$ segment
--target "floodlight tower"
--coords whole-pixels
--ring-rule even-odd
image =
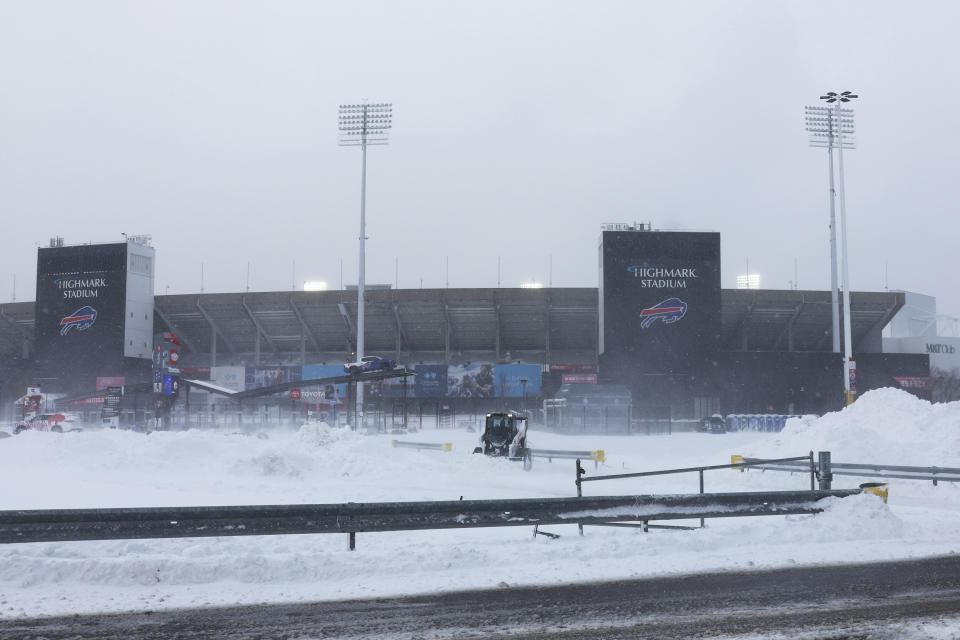
[[[853,128],[852,116],[845,125],[843,112],[841,105],[859,97],[847,90],[839,93],[829,92],[819,98],[833,106],[835,132],[837,137],[838,171],[842,247],[841,253],[842,267],[843,308],[844,330],[844,373],[845,405],[852,404],[855,394],[855,384],[856,366],[852,352],[852,333],[850,311],[850,290],[848,262],[848,235],[846,223],[844,168],[843,156],[845,127]]]
[[[358,296],[357,337],[357,362],[364,358],[365,322],[364,298],[365,294],[365,204],[366,178],[366,157],[368,145],[386,145],[388,133],[392,123],[392,104],[386,103],[370,104],[364,103],[339,105],[339,146],[360,146],[362,150],[362,169],[360,215]],[[358,382],[356,404],[359,426],[363,426],[363,384]]]
[[[830,214],[831,301],[832,315],[832,332],[833,352],[840,353],[840,322],[839,306],[835,198],[833,150],[838,144],[838,134],[841,128],[845,136],[843,140],[844,148],[851,149],[855,147],[852,109],[841,109],[841,118],[837,119],[834,107],[806,106],[805,111],[806,130],[809,135],[810,146],[826,148],[828,153]]]

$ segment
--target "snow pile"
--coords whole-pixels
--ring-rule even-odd
[[[390,596],[470,588],[608,580],[699,572],[905,558],[960,552],[960,486],[891,480],[890,505],[868,495],[826,501],[821,515],[708,519],[706,530],[649,532],[588,526],[581,538],[574,523],[544,527],[561,539],[532,538],[530,527],[357,534],[357,551],[348,552],[346,534],[266,536],[0,545],[0,619],[64,613]],[[472,454],[477,434],[458,430],[426,430],[410,436],[366,435],[321,424],[305,424],[297,430],[260,429],[266,436],[199,430],[145,434],[110,430],[63,434],[27,433],[0,440],[0,509],[320,503],[555,497],[576,495],[573,460],[537,460],[529,473],[519,463]],[[676,434],[669,436],[562,435],[531,431],[534,448],[606,451],[607,463],[598,469],[587,463],[588,476],[728,463],[731,454],[801,456],[810,449],[832,451],[837,461],[896,463],[910,452],[910,462],[960,467],[957,451],[959,405],[929,405],[898,391],[866,393],[853,407],[817,420],[791,423],[784,433]],[[692,493],[700,490],[697,473],[585,483],[585,496]],[[717,471],[705,474],[706,492],[792,490],[810,487],[806,474]],[[452,452],[390,446],[393,439],[453,443]],[[863,478],[836,478],[834,487],[856,486]],[[698,525],[695,519],[673,523]]]
[[[362,437],[355,432],[348,429],[338,428],[333,428],[325,422],[319,423],[306,423],[301,426],[297,432],[297,439],[306,447],[317,448],[326,447],[343,441],[357,443]]]
[[[867,392],[852,405],[840,411],[827,414],[820,418],[808,417],[789,420],[781,433],[773,440],[761,443],[746,454],[752,456],[788,457],[804,454],[809,451],[830,451],[835,462],[899,465],[960,467],[960,402],[934,404],[898,389],[885,388]]]

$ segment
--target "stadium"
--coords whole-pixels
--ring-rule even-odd
[[[365,311],[365,353],[387,356],[415,375],[365,384],[367,420],[383,428],[413,420],[454,421],[495,409],[524,410],[559,427],[629,432],[689,424],[713,414],[820,414],[842,407],[843,356],[832,351],[831,292],[720,288],[720,233],[664,232],[621,225],[600,234],[598,288],[367,289]],[[312,416],[344,422],[352,391],[347,384],[295,384],[343,376],[343,363],[353,360],[357,345],[357,289],[333,291],[239,292],[152,296],[155,250],[141,237],[123,243],[50,247],[39,249],[37,301],[0,305],[0,346],[3,406],[8,418],[20,411],[25,387],[38,388],[55,401],[57,410],[81,412],[88,420],[101,408],[107,385],[125,386],[120,424],[137,428],[154,417],[151,336],[174,333],[181,345],[178,371],[185,389],[173,402],[174,423],[200,425],[249,419],[283,422]],[[851,292],[851,326],[858,392],[893,385],[929,397],[929,358],[925,354],[883,353],[882,330],[906,303],[904,292],[855,292]],[[72,328],[90,315],[73,316],[87,301],[99,308],[93,326]],[[272,394],[255,390],[273,386]]]

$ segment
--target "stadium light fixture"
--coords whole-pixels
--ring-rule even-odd
[[[826,148],[828,156],[830,217],[831,295],[832,325],[832,346],[835,353],[840,353],[840,326],[836,224],[834,173],[833,150],[839,143],[839,132],[844,134],[843,142],[844,148],[855,149],[853,109],[841,109],[838,119],[835,108],[822,106],[805,106],[805,121],[811,147]]]
[[[343,104],[339,106],[339,146],[359,146],[362,150],[362,168],[359,247],[358,305],[357,328],[357,362],[364,358],[365,338],[365,226],[366,155],[368,145],[387,145],[389,131],[392,127],[392,104],[388,103],[364,104]],[[359,425],[363,425],[363,383],[357,383],[357,402],[356,406]]]
[[[530,289],[538,289],[543,288],[544,285],[541,282],[534,281],[526,282],[520,284],[521,288]]]
[[[841,106],[860,96],[849,91],[829,92],[819,98],[833,107],[807,107],[809,119],[807,128],[814,140],[826,142],[815,146],[826,146],[830,152],[831,164],[830,170],[831,182],[833,177],[832,162],[832,148],[837,148],[841,238],[841,272],[843,303],[844,359],[843,373],[845,396],[845,405],[851,404],[855,396],[855,384],[856,366],[852,352],[852,330],[850,312],[850,289],[848,259],[848,237],[846,221],[845,189],[843,151],[846,148],[854,148],[854,126],[852,109],[843,109]],[[824,121],[824,111],[829,113]],[[831,193],[831,207],[834,199]]]
[[[737,275],[736,280],[736,289],[760,289],[760,275],[755,273],[750,274],[745,274]]]
[[[328,287],[327,283],[324,281],[305,281],[303,284],[303,291],[326,291]]]

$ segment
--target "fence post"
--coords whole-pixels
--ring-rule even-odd
[[[354,532],[349,532],[349,549],[350,551],[354,551],[356,547],[356,533]]]
[[[832,475],[831,458],[831,453],[828,451],[821,451],[819,454],[820,480],[820,484],[819,488],[822,490],[831,490],[833,474]]]
[[[701,495],[704,494],[704,471],[701,467],[699,470],[699,491]],[[700,524],[701,528],[705,528],[705,519],[700,517]]]
[[[576,469],[576,475],[577,497],[582,497],[582,486],[581,477],[585,472],[581,465],[581,462],[579,458],[577,458],[575,463]],[[579,535],[583,537],[583,526],[582,522],[578,522]]]
[[[810,489],[811,491],[815,490],[816,465],[815,465],[813,452],[812,449],[809,453],[810,477]]]

